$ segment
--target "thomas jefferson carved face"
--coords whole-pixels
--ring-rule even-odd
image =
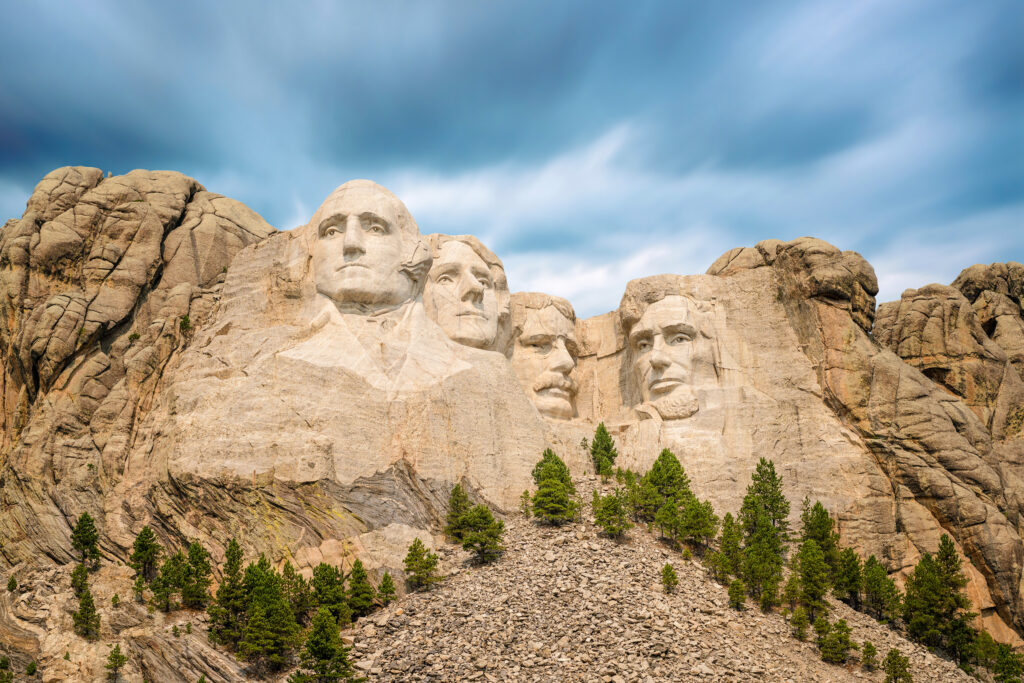
[[[449,338],[461,344],[477,348],[491,348],[497,335],[502,303],[499,299],[498,286],[487,263],[466,242],[451,240],[442,244],[429,272],[424,293],[424,302],[429,316],[439,324]]]
[[[691,387],[694,380],[695,361],[700,353],[700,330],[692,304],[683,296],[668,296],[651,304],[629,332],[629,343],[633,353],[634,367],[644,400],[654,404],[665,419],[685,417],[697,410]]]
[[[578,352],[573,322],[554,305],[548,305],[542,308],[524,308],[519,312],[526,317],[521,321],[516,321],[516,326],[522,330],[515,340],[512,349],[511,362],[522,385],[541,414],[546,417],[565,420],[574,417],[577,386],[571,375],[576,363]]]
[[[381,307],[398,305],[413,298],[416,293],[416,282],[406,267],[410,243],[416,241],[418,230],[402,204],[387,190],[368,181],[353,181],[344,185],[330,195],[314,216],[316,235],[313,251],[313,264],[317,291],[340,304],[353,304]]]

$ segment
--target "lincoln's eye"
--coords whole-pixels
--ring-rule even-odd
[[[678,334],[671,335],[669,339],[669,343],[673,345],[678,345],[690,341],[690,337],[684,333],[676,333]]]
[[[639,351],[643,352],[648,350],[650,348],[651,344],[650,340],[646,339],[642,339],[635,342],[635,348]]]

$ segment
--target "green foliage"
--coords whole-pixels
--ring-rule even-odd
[[[472,507],[468,497],[461,485],[457,484],[451,490],[448,502],[448,508],[444,532],[451,542],[461,543],[463,539],[464,525],[464,518]]]
[[[25,673],[29,676],[36,676],[38,666],[36,662],[33,660],[27,665]]]
[[[17,588],[17,582],[16,578],[12,574],[9,578],[7,584],[7,590],[10,592],[14,592]]]
[[[839,553],[837,563],[833,572],[833,592],[836,597],[857,609],[860,605],[860,596],[863,583],[863,573],[860,558],[852,548],[845,548]]]
[[[179,324],[179,328],[182,333],[188,335],[192,330],[192,326],[189,315],[187,313],[181,317]]]
[[[217,590],[214,602],[208,610],[210,621],[209,631],[211,640],[234,649],[242,635],[247,604],[242,575],[242,551],[236,540],[232,538],[225,551],[225,563],[222,569],[222,580]]]
[[[806,640],[807,632],[810,622],[807,612],[804,607],[798,605],[793,612],[793,616],[790,620],[790,625],[794,635],[798,640],[802,641]]]
[[[998,654],[998,649],[999,645],[987,631],[980,630],[975,639],[974,648],[975,663],[979,666],[991,669],[995,666]]]
[[[141,603],[146,601],[145,600],[144,592],[147,585],[144,577],[140,573],[133,583],[132,590],[135,597],[136,601]]]
[[[610,538],[619,539],[633,526],[628,517],[625,500],[626,495],[624,490],[618,489],[605,496],[601,496],[595,489],[593,509],[595,524],[599,526],[604,534]]]
[[[290,660],[292,650],[298,643],[300,630],[291,606],[284,592],[281,576],[271,567],[265,556],[261,555],[258,561],[247,566],[245,570],[242,583],[248,602],[246,613],[247,619],[243,633],[238,645],[238,653],[245,660],[252,663],[257,673],[266,670],[277,671],[285,667]]]
[[[116,608],[119,605],[120,601],[119,595],[116,593],[112,596],[111,601],[111,605]]]
[[[290,562],[286,561],[281,574],[282,589],[287,600],[298,623],[303,624],[307,622],[307,617],[313,606],[313,597],[310,585],[302,575],[295,571]]]
[[[760,599],[762,594],[770,595],[777,591],[782,577],[783,560],[782,553],[782,543],[778,530],[771,524],[766,516],[762,514],[759,522],[754,523],[752,536],[747,539],[743,551],[743,560],[742,575],[752,595]]]
[[[693,496],[690,486],[690,481],[678,459],[672,451],[666,448],[662,450],[649,472],[642,478],[651,484],[658,493],[658,508],[668,499],[675,499],[681,501]]]
[[[666,593],[673,593],[679,583],[677,575],[673,567],[670,563],[666,563],[663,568],[661,574],[661,578],[664,589]]]
[[[66,661],[69,661],[70,659],[70,655],[69,651],[66,651],[64,657],[63,655],[63,659]]]
[[[487,563],[496,560],[503,551],[502,538],[504,531],[504,521],[496,520],[488,507],[481,504],[472,508],[464,517],[462,546],[464,550],[473,552],[478,563]]]
[[[834,521],[819,500],[812,507],[809,498],[805,497],[802,504],[801,519],[801,542],[808,540],[814,540],[821,551],[828,566],[830,575],[834,573],[838,565],[839,555],[838,543],[839,537],[834,530]]]
[[[727,569],[726,561],[723,554],[719,551],[711,551],[706,554],[703,559],[703,564],[705,569],[713,580],[723,585],[727,585],[729,583],[731,576]]]
[[[700,501],[693,495],[684,500],[681,518],[680,535],[684,541],[700,548],[706,548],[717,533],[718,519],[710,501]]]
[[[741,546],[742,538],[742,533],[731,512],[723,517],[719,547],[724,564],[723,569],[729,576],[740,576],[742,572],[743,558]]]
[[[929,646],[943,647],[962,660],[966,652],[965,642],[973,641],[973,637],[967,635],[968,624],[975,615],[969,612],[970,602],[964,590],[968,580],[961,569],[961,562],[949,537],[944,534],[941,539],[938,553],[933,557],[930,553],[925,553],[907,578],[903,609],[903,616],[910,637]]]
[[[151,583],[156,577],[159,564],[159,559],[163,549],[157,541],[156,535],[149,526],[144,526],[135,539],[132,553],[129,558],[129,566],[133,568],[137,574],[142,576],[147,584]]]
[[[646,477],[626,481],[628,503],[635,519],[640,522],[647,523],[654,521],[656,515],[664,501],[656,486]]]
[[[72,547],[81,554],[83,564],[89,562],[95,566],[100,558],[98,545],[99,535],[94,522],[88,512],[83,512],[72,530]]]
[[[84,592],[88,589],[88,570],[84,564],[78,564],[71,573],[71,586],[76,597],[80,598]]]
[[[889,650],[883,662],[882,667],[885,673],[885,683],[912,683],[913,680],[909,670],[910,660],[901,654],[898,649],[894,648]]]
[[[830,663],[839,664],[845,663],[851,649],[859,649],[858,645],[850,639],[851,630],[844,619],[839,619],[830,629],[819,645],[822,660]]]
[[[872,554],[864,564],[863,571],[863,607],[868,614],[881,621],[890,621],[898,614],[900,603],[900,596],[894,581],[888,577],[887,571]]]
[[[180,589],[183,607],[194,609],[204,609],[210,601],[209,588],[211,581],[212,569],[210,563],[210,555],[197,540],[188,546],[187,563],[183,569]]]
[[[607,477],[612,475],[614,463],[618,455],[614,442],[607,430],[603,422],[600,422],[596,429],[594,437],[589,449],[595,469],[596,474]]]
[[[352,610],[348,602],[344,586],[344,577],[337,567],[320,562],[314,569],[311,584],[313,592],[313,601],[315,606],[327,608],[334,617],[337,623],[342,626],[352,622]]]
[[[674,543],[679,541],[681,535],[682,519],[682,513],[680,509],[680,501],[674,498],[670,498],[662,501],[662,502],[654,517],[654,525],[659,529],[662,536],[671,539]]]
[[[429,552],[420,539],[416,538],[410,547],[404,561],[407,582],[413,590],[426,589],[439,580],[435,573],[438,562],[438,558],[436,554]]]
[[[831,625],[828,621],[826,617],[822,615],[817,617],[813,622],[813,626],[816,636],[816,641],[819,647],[821,646],[831,629]]]
[[[396,593],[396,588],[390,573],[385,572],[381,579],[380,583],[377,589],[378,596],[383,605],[387,605],[395,599]]]
[[[1024,655],[1016,652],[1008,645],[1000,642],[997,647],[997,652],[995,664],[992,669],[996,683],[1020,683],[1024,674]]]
[[[355,559],[349,577],[349,584],[348,601],[354,618],[362,617],[370,613],[375,608],[375,591],[373,586],[370,582],[361,560]]]
[[[574,490],[566,486],[561,467],[552,460],[542,465],[539,475],[539,482],[538,489],[533,499],[533,512],[534,516],[549,524],[559,525],[569,522],[575,517],[577,504],[570,497]],[[564,476],[568,476],[566,469]]]
[[[681,557],[684,561],[688,562],[692,560],[692,553],[689,548],[684,547],[681,553]]]
[[[153,605],[165,612],[168,612],[178,607],[174,596],[181,592],[187,580],[188,568],[188,560],[183,551],[179,551],[165,560],[151,586],[153,591]]]
[[[878,668],[879,664],[877,658],[877,650],[873,643],[869,641],[865,641],[862,646],[861,663],[862,668],[867,671],[872,671]]]
[[[815,540],[809,539],[802,543],[797,555],[797,569],[800,579],[800,587],[799,600],[807,608],[810,618],[814,619],[819,614],[827,613],[828,607],[825,597],[829,589],[828,574],[828,567],[825,562],[824,555]]]
[[[94,640],[99,637],[100,621],[100,616],[96,610],[93,597],[87,584],[79,597],[79,607],[77,611],[73,613],[73,621],[75,633],[88,640]]]
[[[730,607],[738,610],[742,610],[744,606],[746,597],[746,587],[743,581],[739,579],[735,579],[730,584],[728,590],[728,598]]]
[[[780,545],[788,541],[790,503],[783,494],[781,477],[777,475],[772,461],[761,458],[752,477],[752,482],[748,487],[741,508],[739,517],[745,539],[749,541],[766,522],[777,532]]]
[[[802,588],[798,571],[792,571],[783,588],[781,599],[784,604],[788,604],[790,609],[795,609],[800,599]]]
[[[336,620],[328,609],[321,607],[314,616],[311,629],[299,658],[300,662],[299,669],[287,679],[289,683],[325,683],[331,681],[347,681],[366,680],[356,678],[354,668],[348,658],[350,650],[341,641]]]
[[[532,496],[528,490],[524,490],[520,497],[519,509],[521,514],[526,518],[530,518],[532,514],[531,508],[532,506]]]
[[[570,496],[575,495],[575,489],[571,479],[570,473],[565,463],[550,449],[546,449],[542,454],[541,460],[537,463],[532,471],[532,477],[535,485],[540,486],[543,471],[546,466],[552,466],[554,469],[548,473],[548,476],[554,476],[562,482]]]

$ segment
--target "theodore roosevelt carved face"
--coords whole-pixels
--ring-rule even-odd
[[[575,414],[575,401],[577,385],[572,376],[578,352],[575,330],[575,316],[570,305],[563,299],[535,293],[516,293],[512,298],[512,323],[515,337],[510,350],[512,365],[522,385],[538,410],[545,417],[562,420],[571,419]]]
[[[317,210],[311,222],[316,231],[312,254],[316,290],[340,306],[355,306],[365,311],[395,307],[414,298],[422,286],[423,275],[430,262],[430,254],[404,204],[386,189],[370,181],[357,180],[348,182],[334,191]]]
[[[428,315],[442,328],[449,338],[463,345],[493,351],[498,340],[500,326],[507,321],[509,313],[509,294],[503,268],[499,260],[473,236],[432,235],[431,240],[433,261],[425,284],[424,301]]]

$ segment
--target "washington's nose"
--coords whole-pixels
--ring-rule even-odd
[[[477,303],[481,301],[484,290],[484,287],[476,277],[472,275],[467,275],[461,279],[460,286],[460,299],[463,301],[469,301]]]
[[[552,352],[552,360],[551,369],[557,372],[566,373],[570,372],[574,368],[575,363],[564,342],[562,339],[556,339]]]
[[[344,237],[344,245],[343,252],[347,255],[356,255],[365,253],[365,238],[363,230],[358,217],[353,215],[348,217]]]

